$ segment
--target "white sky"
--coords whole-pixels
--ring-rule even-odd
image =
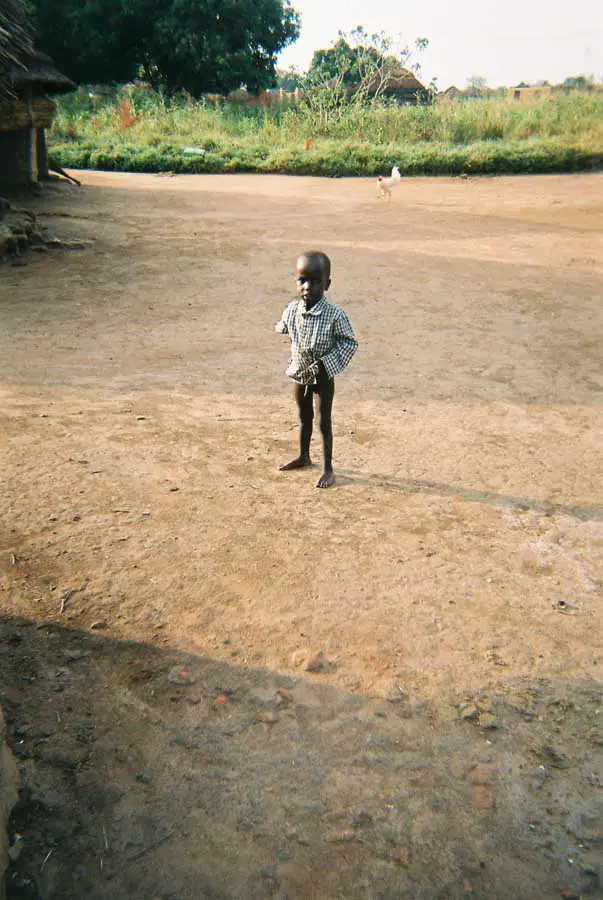
[[[302,14],[301,38],[279,56],[278,66],[286,68],[292,64],[307,70],[314,49],[327,47],[336,39],[339,30],[348,31],[361,24],[369,32],[385,31],[392,37],[402,34],[402,45],[420,37],[429,38],[430,46],[417,60],[421,62],[423,79],[426,83],[435,75],[440,91],[454,83],[461,89],[471,75],[484,76],[491,87],[543,80],[558,82],[571,75],[583,74],[594,75],[599,81],[603,76],[603,0],[466,0],[417,0],[413,3],[396,0],[292,0],[292,5]]]

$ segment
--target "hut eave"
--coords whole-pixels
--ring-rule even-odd
[[[35,50],[28,59],[22,59],[20,67],[12,66],[10,73],[11,81],[17,93],[34,91],[47,94],[61,94],[73,91],[77,87],[70,79],[55,68],[50,57]]]

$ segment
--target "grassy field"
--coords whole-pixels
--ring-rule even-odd
[[[439,101],[429,106],[402,106],[386,103],[339,106],[329,95],[318,96],[309,104],[282,104],[272,109],[163,96],[145,87],[128,87],[103,96],[83,90],[62,99],[51,136],[53,157],[64,166],[140,172],[264,172],[334,176],[378,174],[398,164],[406,174],[515,173],[565,171],[603,167],[603,92],[558,94],[539,100],[519,103],[502,98],[456,101]]]

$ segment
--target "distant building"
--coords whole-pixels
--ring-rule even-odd
[[[346,85],[336,78],[332,78],[319,88],[296,89],[293,93],[288,94],[281,92],[268,92],[280,99],[292,98],[294,102],[302,102],[307,95],[322,88],[329,88],[334,91],[341,91],[340,95],[343,99],[350,100],[362,89],[363,95],[372,99],[377,97],[391,99],[403,104],[418,104],[431,102],[434,97],[434,91],[421,83],[412,71],[401,67],[395,68],[391,66],[379,72],[365,85],[357,84]],[[233,97],[232,93],[229,98]]]
[[[520,83],[518,86],[507,88],[507,94],[509,98],[518,101],[525,101],[535,99],[541,99],[550,96],[553,91],[553,87],[549,84],[527,85]]]
[[[437,94],[437,99],[452,100],[470,99],[473,100],[486,99],[501,95],[501,89],[492,89],[487,87],[481,88],[477,88],[471,85],[464,89],[459,89],[454,85]],[[502,88],[502,95],[506,97],[507,89]]]
[[[432,100],[433,92],[422,84],[411,70],[401,67],[397,69],[392,66],[385,68],[382,73],[376,74],[368,86],[368,96],[378,96],[393,99],[400,103],[412,104],[427,103]],[[354,93],[354,86],[350,90]]]
[[[453,85],[448,88],[444,91],[438,94],[438,99],[442,99],[453,100],[464,97],[465,95],[462,90]]]

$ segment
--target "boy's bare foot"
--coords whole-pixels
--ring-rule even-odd
[[[334,472],[331,470],[323,472],[318,481],[316,486],[319,488],[327,488],[333,485],[335,478]]]
[[[308,467],[312,465],[311,460],[309,456],[299,456],[290,462],[286,464],[279,466],[279,471],[287,471],[302,468]]]

